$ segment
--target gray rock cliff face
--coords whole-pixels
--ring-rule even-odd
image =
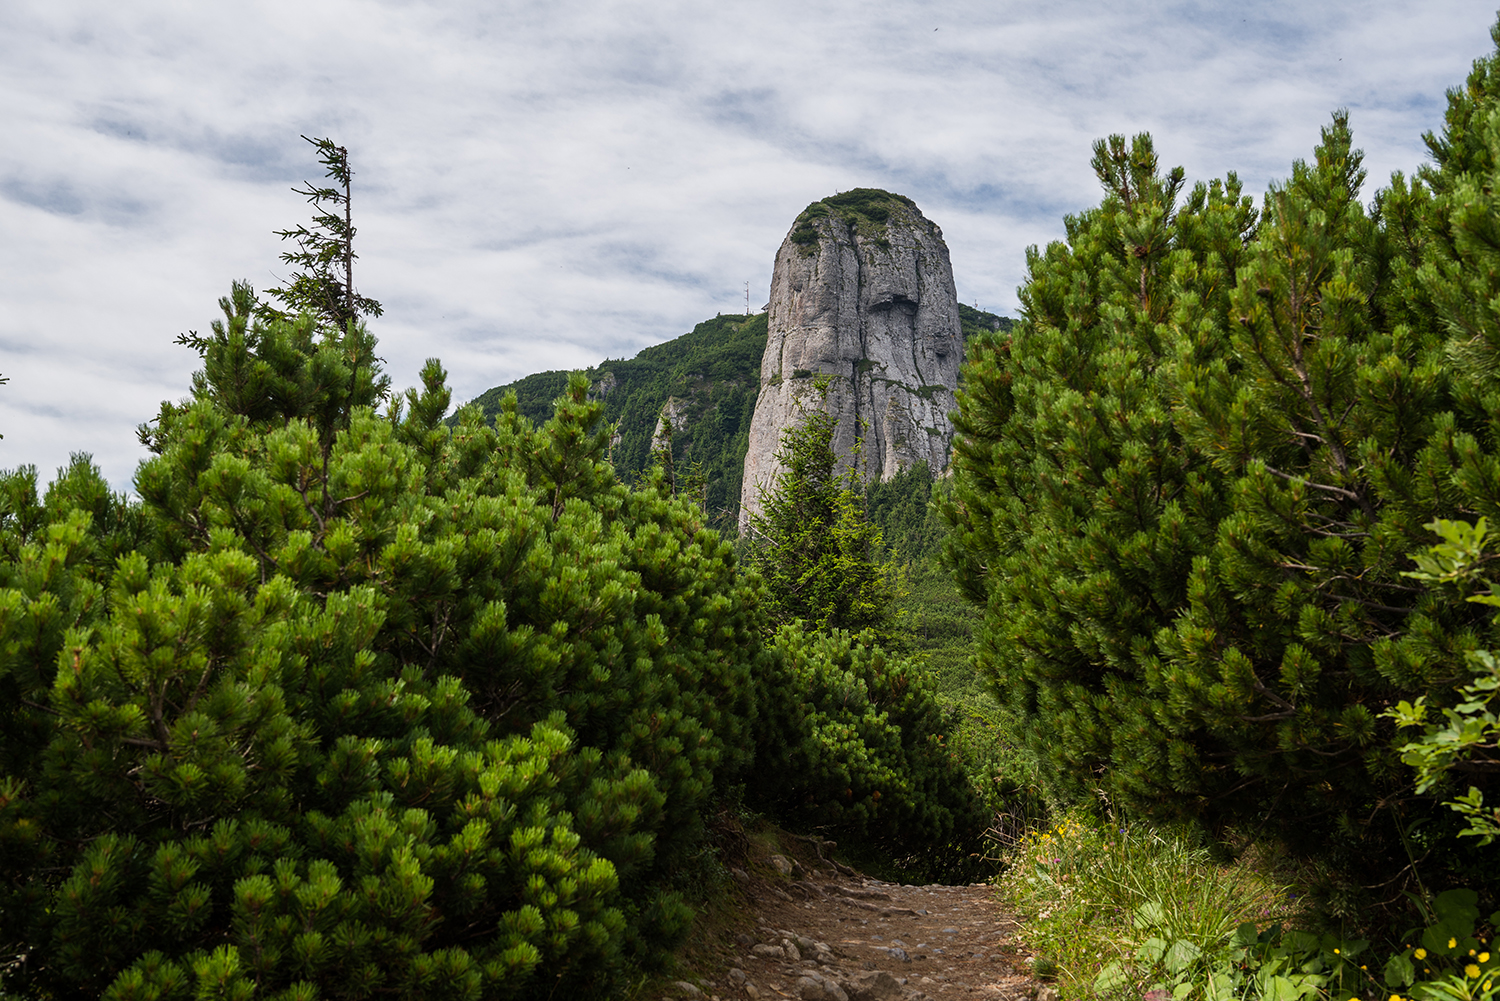
[[[653,431],[651,445],[651,450],[653,454],[661,449],[671,439],[666,432],[669,422],[674,433],[680,431],[684,426],[684,415],[687,409],[683,400],[671,396],[663,406]]]
[[[891,479],[898,471],[924,460],[936,474],[947,467],[953,429],[947,415],[954,408],[963,344],[951,262],[940,229],[904,197],[870,189],[858,189],[811,204],[800,216],[777,253],[771,288],[768,337],[745,463],[740,518],[741,532],[760,509],[760,489],[771,487],[780,470],[775,459],[782,430],[798,423],[805,409],[822,408],[838,417],[835,447],[847,470],[856,438],[863,427],[864,445],[860,471],[868,481]],[[820,376],[828,380],[826,394],[814,387]]]

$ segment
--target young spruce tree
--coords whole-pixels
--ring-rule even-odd
[[[840,474],[833,444],[838,418],[815,408],[796,425],[783,430],[776,458],[780,472],[772,487],[761,492],[762,510],[751,517],[752,563],[765,579],[769,612],[777,623],[800,621],[817,630],[841,629],[856,632],[870,629],[883,639],[892,635],[893,604],[899,584],[899,571],[893,559],[881,563],[882,532],[868,517],[862,485],[854,468]]]

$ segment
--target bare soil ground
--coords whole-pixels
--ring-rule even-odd
[[[1000,999],[1018,1001],[1035,997],[1039,984],[1030,976],[1027,955],[1011,943],[1016,924],[1004,914],[989,886],[902,885],[873,879],[805,852],[800,860],[773,853],[757,859],[753,850],[745,860],[748,869],[733,868],[737,906],[684,957],[691,976],[661,985],[660,999],[827,999],[831,1001],[895,1001],[899,999]]]

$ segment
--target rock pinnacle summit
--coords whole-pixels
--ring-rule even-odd
[[[950,258],[940,230],[907,197],[873,189],[856,189],[814,202],[799,215],[777,253],[771,285],[767,341],[745,463],[740,514],[741,532],[760,509],[760,490],[771,488],[779,471],[775,458],[782,430],[798,423],[805,408],[824,408],[839,419],[833,447],[847,470],[858,435],[865,436],[859,471],[867,481],[887,480],[916,462],[926,462],[935,474],[946,468],[954,428],[947,415],[953,409],[964,347]]]

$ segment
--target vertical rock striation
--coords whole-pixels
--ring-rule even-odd
[[[860,471],[868,480],[889,479],[902,469],[924,460],[935,473],[946,468],[953,431],[948,414],[954,407],[963,348],[957,298],[948,251],[940,230],[906,197],[872,189],[857,189],[813,203],[801,213],[778,251],[772,279],[768,336],[744,469],[739,527],[744,531],[752,513],[760,511],[759,490],[770,487],[779,470],[775,458],[782,430],[800,421],[801,408],[821,407],[839,418],[834,447],[848,469],[856,438],[863,428],[864,445]],[[827,379],[827,394],[820,395],[814,382]]]

